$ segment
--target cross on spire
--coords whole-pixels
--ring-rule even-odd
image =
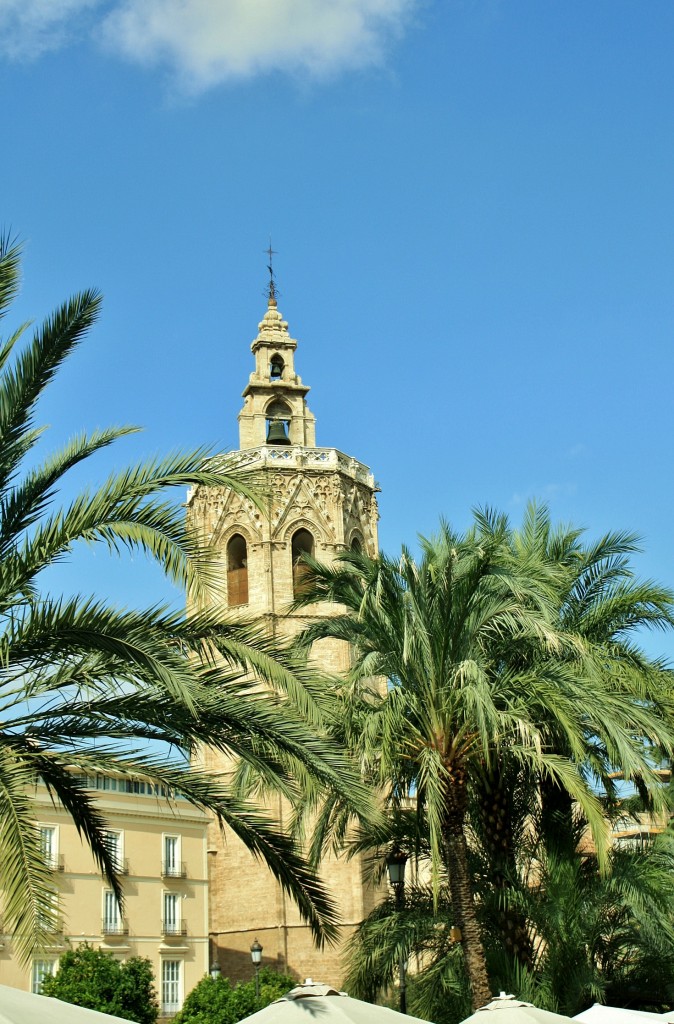
[[[276,284],[274,276],[273,263],[273,255],[278,254],[272,249],[271,238],[270,238],[268,250],[264,250],[268,256],[269,261],[267,267],[269,274],[268,295],[269,305],[276,305],[276,298],[277,294],[276,289]]]

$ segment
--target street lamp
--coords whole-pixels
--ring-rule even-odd
[[[216,961],[214,961],[209,968],[209,972],[210,976],[213,980],[217,980],[221,975],[221,969],[219,963]]]
[[[259,973],[262,957],[263,948],[256,937],[250,948],[251,959],[255,969],[255,992],[256,1000],[259,1000],[260,995],[259,978]]]
[[[394,847],[388,857],[386,863],[390,883],[394,891],[397,912],[404,908],[404,895],[405,869],[408,856],[398,848]],[[406,971],[407,965],[402,951],[399,958],[400,999],[400,1012],[406,1014],[407,1010],[406,1003]]]

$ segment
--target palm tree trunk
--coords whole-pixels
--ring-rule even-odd
[[[513,773],[507,774],[502,772],[500,763],[496,763],[476,784],[475,810],[479,819],[479,830],[485,853],[488,859],[490,881],[494,888],[505,894],[513,887],[518,876],[517,863],[515,853],[513,795],[514,787],[521,784],[521,779],[513,778]],[[504,900],[498,912],[497,923],[506,951],[523,966],[531,968],[533,961],[533,949],[525,915]]]
[[[569,793],[558,784],[555,780],[543,779],[540,784],[541,806],[541,829],[545,844],[548,852],[561,857],[571,857],[575,854],[576,842],[575,831],[573,825],[573,803]]]
[[[450,892],[456,923],[461,930],[464,960],[471,990],[472,1008],[476,1010],[490,1001],[492,996],[487,971],[485,954],[475,908],[471,878],[468,862],[468,851],[463,826],[465,814],[460,808],[447,810],[443,827],[443,837],[446,850]]]

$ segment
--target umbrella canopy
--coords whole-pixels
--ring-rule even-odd
[[[491,1002],[481,1007],[474,1013],[463,1021],[462,1024],[569,1024],[572,1018],[540,1009],[529,1003],[521,1001],[512,996],[502,992],[499,997],[495,997]]]
[[[587,1009],[576,1015],[573,1019],[584,1024],[648,1024],[648,1020],[652,1024],[656,1021],[665,1022],[672,1019],[674,1015],[634,1010],[623,1008],[616,1008],[596,1003]]]
[[[304,984],[296,987],[280,999],[246,1018],[240,1024],[428,1024],[414,1017],[352,998],[329,986],[315,983],[308,978]]]
[[[128,1020],[81,1007],[53,998],[32,994],[0,984],[0,1024],[129,1024]]]

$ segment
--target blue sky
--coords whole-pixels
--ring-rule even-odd
[[[318,421],[318,444],[338,447],[370,465],[382,487],[380,541],[389,552],[434,529],[441,513],[459,528],[467,524],[472,505],[491,504],[518,519],[528,498],[548,501],[555,517],[587,526],[593,536],[612,528],[637,530],[646,540],[640,570],[673,585],[671,460],[674,299],[674,59],[674,4],[669,0],[213,0],[0,0],[0,221],[26,240],[25,284],[12,321],[41,316],[76,289],[95,284],[105,293],[103,318],[42,405],[54,444],[83,428],[122,422],[142,423],[146,431],[99,460],[100,473],[142,455],[195,444],[236,447],[240,395],[253,364],[249,346],[264,310],[265,246],[273,238],[282,311],[300,345],[296,361]],[[108,591],[115,599],[138,603],[158,594],[157,581],[135,563],[131,576],[97,556],[59,570],[58,585]]]

